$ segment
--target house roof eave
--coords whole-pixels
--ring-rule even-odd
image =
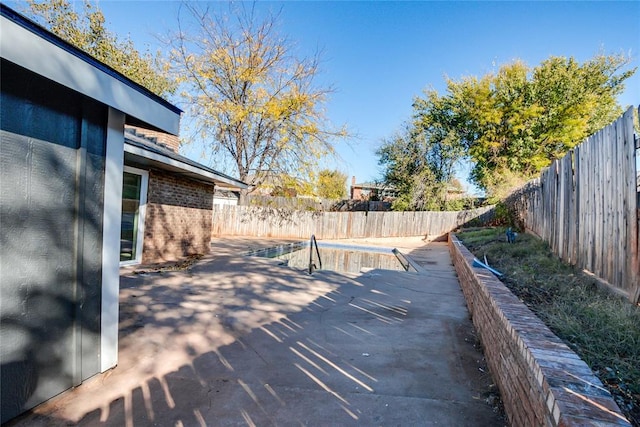
[[[0,2],[0,51],[3,58],[33,72],[120,111],[129,116],[160,130],[174,135],[178,135],[181,110],[128,78]]]
[[[138,166],[151,167],[179,174],[195,180],[201,181],[213,184],[220,187],[238,191],[242,189],[246,189],[248,185],[241,181],[233,178],[222,173],[193,161],[187,158],[160,148],[151,147],[140,141],[136,141],[131,135],[127,134],[125,138],[124,150],[125,158],[125,164],[134,164]]]

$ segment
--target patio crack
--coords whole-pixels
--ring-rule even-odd
[[[250,344],[248,343],[244,343],[263,361],[265,365],[269,365],[269,364],[266,359],[264,359],[260,353]]]

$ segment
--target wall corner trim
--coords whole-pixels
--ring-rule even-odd
[[[105,177],[102,275],[101,349],[100,370],[103,372],[117,365],[118,356],[119,284],[120,235],[121,221],[122,187],[124,163],[124,134],[125,114],[109,107],[107,131]]]

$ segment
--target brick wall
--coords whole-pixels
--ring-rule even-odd
[[[178,136],[173,135],[166,133],[133,126],[127,126],[128,129],[133,129],[137,135],[140,135],[146,138],[155,140],[156,143],[164,146],[168,149],[177,153],[179,152],[180,142]]]
[[[213,186],[152,169],[149,173],[149,184],[148,188],[142,263],[152,263],[176,260],[192,254],[202,254],[209,253],[212,224]]]
[[[491,273],[484,269],[472,267],[474,257],[460,242],[454,234],[449,234],[449,244],[452,258],[475,326],[480,336],[489,368],[500,390],[510,424],[514,426],[604,426],[608,425],[630,426],[609,393],[588,366]]]
[[[359,200],[363,199],[362,190],[360,187],[353,187],[352,185],[351,189],[351,193],[350,198],[353,200]]]

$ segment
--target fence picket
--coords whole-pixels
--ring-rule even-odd
[[[293,238],[307,238],[313,233],[320,239],[366,238],[384,237],[437,236],[453,230],[473,219],[490,212],[492,208],[488,207],[465,211],[462,215],[457,212],[321,212],[297,211],[249,206],[213,205],[213,216],[212,236],[251,236]]]
[[[591,272],[628,295],[633,302],[640,300],[640,263],[638,249],[638,222],[636,154],[633,130],[633,111],[631,108],[614,123],[592,135],[566,155],[562,160],[554,162],[536,179],[528,183],[508,198],[507,202],[514,207],[528,230],[536,234],[548,242],[553,251],[566,261]]]
[[[638,249],[638,229],[637,182],[636,157],[635,143],[633,125],[633,112],[630,107],[624,115],[624,120],[622,124],[624,135],[624,141],[625,157],[624,161],[625,179],[624,192],[626,197],[625,204],[625,216],[627,219],[627,257],[625,257],[627,264],[626,268],[627,274],[626,282],[628,285],[628,291],[637,297],[640,289],[639,271],[640,267]]]

